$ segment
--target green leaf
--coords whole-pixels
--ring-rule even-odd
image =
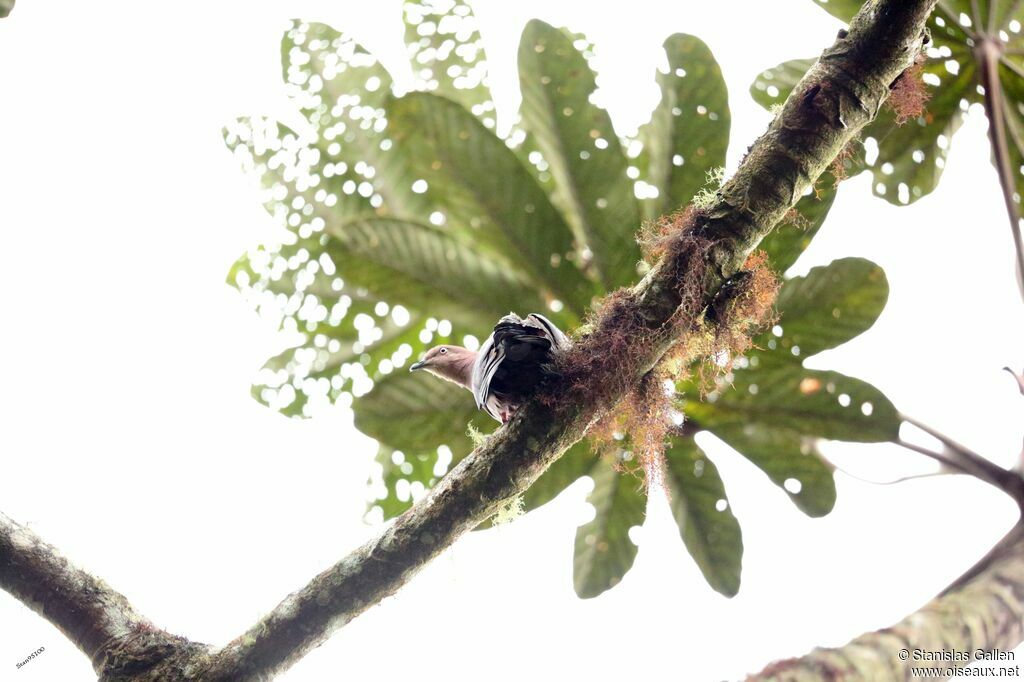
[[[925,73],[941,79],[941,86],[926,86],[930,96],[926,110],[922,115],[901,125],[897,123],[894,112],[885,109],[864,132],[864,151],[858,150],[853,159],[854,168],[867,167],[873,170],[873,192],[893,205],[907,205],[935,190],[944,169],[950,141],[963,122],[965,106],[977,98],[972,86],[975,76],[973,64],[969,62],[962,66],[959,75],[954,78],[947,71],[943,62],[928,62]],[[869,163],[872,145],[877,145],[877,159]]]
[[[746,424],[720,424],[714,428],[714,433],[768,475],[771,481],[782,488],[801,511],[812,517],[820,517],[830,512],[835,505],[836,491],[832,468],[823,458],[818,449],[818,439],[797,430],[778,425],[752,421]]]
[[[808,70],[815,64],[816,59],[796,59],[784,62],[774,67],[767,69],[756,77],[749,90],[753,99],[764,108],[770,110],[774,107],[782,105]]]
[[[640,213],[633,186],[627,175],[627,161],[607,112],[592,103],[591,97],[596,88],[595,77],[584,56],[574,45],[572,37],[538,20],[531,20],[524,29],[519,50],[519,73],[523,99],[521,112],[524,126],[531,134],[555,181],[555,198],[581,243],[589,247],[598,277],[607,291],[635,282],[640,254],[634,235],[640,224]]]
[[[867,260],[859,258],[842,258],[825,266],[813,267],[807,275],[787,280],[779,293],[776,304],[781,317],[774,330],[766,332],[755,339],[755,346],[762,348],[778,348],[781,352],[773,355],[791,361],[789,356],[805,358],[844,343],[870,328],[884,309],[889,291],[888,283],[882,268]]]
[[[862,143],[851,148],[852,155],[845,162],[847,173],[852,176],[868,168],[873,172],[873,193],[896,205],[909,204],[933,191],[944,169],[951,138],[961,125],[969,105],[981,101],[977,90],[978,74],[973,46],[977,40],[969,37],[959,22],[959,13],[973,14],[970,2],[940,3],[928,24],[935,43],[927,50],[928,58],[923,68],[923,86],[929,98],[922,115],[901,124],[891,108],[884,108],[862,134]],[[751,85],[751,94],[762,106],[769,108],[784,101],[814,60],[793,60],[763,72]],[[820,5],[834,15],[847,22],[859,8],[860,2],[830,2]],[[1006,3],[996,3],[991,6],[998,16],[1005,15]],[[1004,83],[1018,82],[1021,76],[1008,73],[1003,76]],[[1008,25],[1009,16],[1001,20]]]
[[[10,13],[13,9],[15,4],[15,0],[0,0],[0,18],[6,18]]]
[[[1000,103],[1005,121],[1009,170],[1014,183],[1018,215],[1022,212],[1020,197],[1024,197],[1024,56],[1017,54],[1003,54],[998,67],[998,74],[1002,87],[1003,97]],[[1022,294],[1024,294],[1024,285],[1022,285]],[[1019,18],[1024,22],[1024,17]]]
[[[798,362],[786,364],[780,362],[755,366],[751,357],[751,368],[736,371],[732,386],[723,384],[709,394],[704,402],[686,402],[685,415],[701,428],[714,433],[767,474],[773,482],[783,488],[797,507],[812,517],[829,513],[834,504],[836,492],[831,468],[821,457],[816,444],[821,438],[861,442],[882,442],[891,440],[899,434],[899,417],[891,402],[871,384],[837,373],[803,369]]]
[[[836,191],[834,177],[827,172],[819,182],[819,189],[800,199],[795,207],[796,217],[786,219],[774,228],[768,236],[761,241],[759,248],[768,254],[772,268],[779,273],[785,273],[805,250],[824,222],[834,202]]]
[[[377,300],[359,298],[356,292],[342,294],[338,305],[344,312],[332,310],[330,319],[306,327],[302,345],[285,350],[266,362],[252,393],[260,402],[279,410],[287,416],[302,417],[312,416],[317,402],[333,403],[356,382],[367,379],[375,381],[393,371],[401,372],[406,365],[435,342],[433,333],[425,335],[424,320],[402,309],[401,323]],[[443,337],[461,338],[462,334],[456,331]],[[341,315],[338,320],[333,317],[336,312]]]
[[[638,548],[629,537],[630,527],[643,525],[647,499],[640,481],[632,476],[622,475],[603,459],[598,459],[589,473],[594,481],[594,488],[587,499],[595,509],[595,518],[577,529],[574,557],[574,584],[577,595],[582,598],[594,597],[617,584],[634,563]]]
[[[471,392],[422,372],[395,371],[375,384],[374,390],[354,400],[355,425],[361,432],[396,450],[420,451],[445,445],[462,454],[468,453],[472,448],[472,442],[466,434],[467,425],[478,413]]]
[[[392,80],[388,72],[373,55],[351,37],[325,24],[294,19],[282,38],[281,45],[282,78],[287,85],[288,93],[313,126],[322,129],[338,120],[338,115],[329,110],[337,105],[346,110],[355,125],[351,135],[344,136],[344,141],[361,143],[359,131],[366,132],[371,126],[358,125],[364,121],[374,122],[391,89]],[[371,111],[352,111],[356,106],[369,107]]]
[[[298,191],[311,190],[306,198],[311,203],[325,202],[324,198],[314,199],[317,188],[335,197],[338,205],[326,204],[336,219],[343,219],[353,212],[345,209],[348,203],[367,204],[380,214],[422,215],[424,198],[411,190],[414,179],[391,149],[386,131],[387,125],[384,106],[391,93],[392,81],[390,74],[370,53],[348,36],[324,24],[294,20],[282,40],[282,71],[289,95],[316,131],[316,139],[304,142],[301,160],[314,160],[310,182],[301,182]]]
[[[416,78],[425,89],[433,90],[459,103],[483,120],[486,126],[493,129],[495,112],[488,84],[488,65],[476,18],[470,5],[463,0],[423,0],[404,2],[403,9],[408,55]]]
[[[698,400],[701,392],[694,382],[683,383],[679,389],[688,396],[684,413],[692,423],[719,436],[767,474],[772,481],[783,488],[798,507],[810,516],[822,516],[834,506],[835,490],[831,469],[818,453],[817,440],[824,438],[862,442],[889,441],[898,434],[899,419],[895,408],[883,394],[868,383],[833,372],[804,369],[802,359],[849,340],[869,328],[883,309],[889,289],[882,270],[863,259],[842,259],[785,282],[778,297],[779,325],[754,340],[757,349],[737,361],[733,374],[721,378],[714,389]]]
[[[545,505],[581,477],[587,475],[598,464],[599,456],[593,452],[592,446],[585,440],[579,442],[571,448],[553,464],[534,482],[523,496],[524,508],[527,512]]]
[[[571,232],[544,193],[506,145],[459,105],[444,98],[425,93],[414,93],[391,102],[388,109],[391,133],[413,173],[426,182],[447,227],[472,236],[479,245],[502,255],[540,287],[544,288],[578,314],[586,309],[595,290],[568,258],[573,250]]]
[[[429,311],[436,316],[488,330],[493,322],[512,309],[538,310],[544,308],[544,301],[537,296],[537,290],[515,268],[440,229],[410,221],[385,218],[372,218],[351,221],[329,232],[343,249],[347,259],[341,264],[351,281],[372,291],[388,300],[400,300],[414,308]]]
[[[666,453],[666,479],[672,512],[684,544],[712,588],[729,597],[735,596],[739,590],[743,547],[740,527],[728,503],[723,483],[715,466],[691,438],[672,437]]]
[[[863,3],[863,0],[815,0],[813,1],[830,14],[843,21],[848,23],[859,10]]]
[[[361,432],[377,440],[381,446],[377,459],[382,468],[378,499],[372,504],[381,508],[386,519],[398,514],[412,505],[415,496],[432,486],[452,466],[460,461],[473,449],[473,442],[467,434],[467,427],[471,421],[480,428],[490,432],[497,424],[477,410],[471,394],[464,389],[421,372],[414,373],[398,370],[376,382],[372,392],[356,399],[353,406],[356,426]]]
[[[891,440],[898,435],[899,420],[895,409],[885,396],[870,384],[835,372],[805,369],[797,363],[772,362],[748,371],[737,371],[731,389],[710,393],[708,402],[686,406],[687,412],[702,426],[714,432],[721,427],[735,428],[752,422],[788,429],[811,436],[856,442],[883,442]]]
[[[638,137],[643,144],[643,155],[637,165],[646,171],[645,180],[658,189],[658,197],[645,203],[647,218],[654,218],[684,206],[703,187],[711,170],[725,165],[731,119],[729,110],[727,89],[718,64],[707,45],[697,37],[675,33],[664,42],[668,70],[658,70],[657,79],[661,92],[661,99],[649,122],[640,129]]]

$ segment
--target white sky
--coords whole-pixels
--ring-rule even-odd
[[[4,315],[0,335],[0,507],[125,594],[158,625],[214,645],[229,641],[292,590],[377,531],[363,524],[365,486],[374,449],[341,411],[306,423],[278,417],[249,398],[249,383],[263,361],[279,348],[274,332],[223,282],[231,261],[275,227],[221,141],[221,127],[235,115],[288,112],[278,64],[280,32],[293,15],[351,31],[391,67],[403,70],[399,1],[141,2],[22,1],[0,27],[0,301]],[[578,601],[570,585],[574,526],[587,518],[586,482],[576,484],[551,505],[506,527],[466,537],[400,592],[349,625],[283,677],[288,680],[379,679],[464,680],[737,678],[772,661],[890,624],[920,606],[982,554],[1014,521],[1013,504],[974,480],[941,476],[889,487],[870,485],[839,473],[839,504],[825,520],[806,519],[758,469],[708,438],[745,536],[743,587],[733,601],[711,592],[681,545],[663,499],[653,500],[636,565],[619,586],[594,601]],[[984,119],[976,114],[955,138],[940,192],[900,210],[870,196],[867,176],[844,184],[829,221],[797,267],[800,271],[848,254],[869,257],[885,267],[892,287],[891,303],[871,332],[808,363],[865,378],[884,390],[898,406],[1009,466],[1020,450],[1023,402],[1002,365],[1024,366],[1024,307],[1014,287],[1010,238],[986,144]],[[521,0],[516,3],[476,2],[500,101],[506,113],[515,109],[514,52],[523,23],[534,16],[584,32],[595,41],[603,96],[620,131],[642,124],[657,97],[653,76],[663,38],[675,30],[697,34],[712,46],[729,84],[733,117],[732,164],[769,120],[745,93],[756,72],[785,59],[813,55],[831,41],[839,24],[807,0],[609,3]],[[0,592],[0,680],[94,680],[88,661],[51,626]],[[930,464],[891,446],[830,446],[841,467],[873,480],[930,470]],[[47,651],[19,671],[14,665],[42,645]]]

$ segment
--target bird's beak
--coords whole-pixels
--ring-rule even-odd
[[[419,361],[414,363],[409,367],[409,371],[412,372],[422,368],[427,364],[423,361]]]

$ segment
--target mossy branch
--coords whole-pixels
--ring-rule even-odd
[[[466,457],[423,499],[373,539],[309,582],[238,639],[216,652],[162,633],[165,658],[154,665],[133,646],[129,628],[110,631],[113,637],[89,637],[90,627],[64,629],[84,649],[89,649],[102,679],[268,680],[324,641],[332,632],[404,585],[416,572],[455,541],[525,491],[565,450],[578,441],[603,414],[632,390],[669,350],[700,331],[703,315],[726,281],[740,270],[753,248],[812,186],[818,176],[876,114],[899,75],[912,64],[926,40],[924,24],[936,0],[874,0],[865,7],[799,84],[765,134],[752,145],[746,158],[709,207],[680,223],[677,237],[668,240],[664,255],[637,286],[614,294],[573,349],[567,366],[587,370],[570,372],[558,391],[522,408],[514,419]],[[42,614],[59,625],[68,615],[52,613],[48,603]],[[90,617],[101,630],[106,617],[97,608]],[[38,552],[15,559],[32,562],[49,560]],[[53,596],[56,610],[74,606]],[[608,353],[612,341],[620,351]]]
[[[124,596],[88,573],[74,566],[52,546],[42,541],[35,533],[0,512],[0,587],[54,625],[90,659],[97,672],[116,680],[121,675],[131,675],[127,679],[137,679],[136,674],[166,662],[170,655],[182,655],[191,658],[206,647],[162,631],[138,613]]]
[[[935,0],[879,0],[867,4],[794,91],[766,133],[755,142],[734,177],[724,185],[716,201],[633,289],[619,293],[575,346],[569,365],[589,368],[554,401],[536,401],[464,459],[421,501],[375,538],[285,600],[275,611],[215,657],[214,679],[248,679],[263,672],[283,669],[342,625],[404,584],[416,571],[467,532],[524,491],[611,406],[632,390],[674,344],[693,331],[702,313],[728,278],[737,273],[754,247],[795,204],[846,145],[874,118],[900,74],[912,65],[927,39],[924,26]],[[612,338],[623,343],[613,357],[606,350]]]
[[[1024,523],[1019,522],[971,572],[971,577],[957,582],[919,610],[893,626],[859,636],[844,646],[835,648],[819,648],[802,657],[780,661],[747,678],[747,682],[820,682],[824,680],[843,680],[847,682],[873,682],[877,680],[912,680],[913,667],[961,668],[977,659],[976,652],[1011,651],[1024,639]],[[914,656],[914,652],[967,652],[968,660],[930,662]],[[992,661],[997,666],[1016,663]],[[948,679],[949,674],[931,679]]]

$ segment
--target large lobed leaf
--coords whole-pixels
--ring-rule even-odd
[[[803,368],[803,358],[848,341],[870,328],[885,305],[889,286],[880,267],[864,259],[846,258],[811,270],[807,276],[794,278],[784,283],[778,298],[780,323],[754,341],[758,349],[739,361],[733,373],[719,380],[717,387],[700,400],[701,388],[694,383],[683,384],[682,390],[687,396],[686,415],[694,424],[717,435],[764,471],[775,484],[782,486],[799,508],[813,517],[829,513],[835,501],[835,487],[830,468],[816,448],[820,439],[872,442],[892,440],[898,434],[899,420],[895,408],[881,392],[865,382],[837,373]]]
[[[644,204],[647,218],[656,218],[685,204],[705,185],[710,171],[725,166],[731,118],[728,105],[728,96],[720,68],[706,44],[698,38],[684,34],[674,34],[664,42],[667,66],[657,72],[657,79],[661,92],[661,98],[648,123],[640,129],[638,137],[643,146],[640,167],[646,166],[646,181],[657,189],[659,195]]]
[[[463,0],[418,0],[403,3],[403,16],[405,23],[405,39],[409,60],[422,89],[435,91],[459,103],[483,120],[488,129],[495,127],[494,108],[488,82],[488,65],[476,18],[469,4]]]
[[[523,125],[529,130],[555,181],[555,197],[577,234],[577,239],[587,247],[599,280],[607,291],[635,282],[640,253],[633,234],[640,223],[640,211],[627,175],[626,158],[607,112],[590,102],[596,87],[595,76],[583,54],[574,46],[573,37],[539,20],[531,20],[524,29],[518,55]]]
[[[504,143],[456,103],[434,95],[419,93],[393,100],[388,107],[392,137],[409,167],[432,188],[438,213],[432,215],[450,224],[449,229],[459,231],[471,239],[477,250],[483,247],[505,259],[507,269],[527,274],[536,290],[565,303],[577,314],[582,314],[595,291],[593,286],[568,259],[573,247],[571,231],[519,160]],[[536,294],[504,310],[518,309],[537,298]]]
[[[666,481],[671,509],[684,544],[712,588],[730,598],[739,591],[743,545],[740,526],[729,505],[723,482],[716,467],[691,438],[672,437],[666,451]]]
[[[632,476],[624,475],[603,459],[597,459],[589,472],[595,486],[587,499],[596,512],[594,518],[577,529],[574,549],[574,584],[577,594],[584,598],[594,597],[617,584],[632,566],[637,553],[637,546],[629,536],[630,528],[643,525],[647,498],[642,488],[642,482]]]
[[[657,75],[663,98],[636,139],[620,141],[606,112],[591,101],[596,85],[585,38],[533,21],[523,33],[519,54],[523,120],[505,141],[496,136],[484,54],[473,13],[463,0],[424,0],[403,6],[413,70],[422,91],[395,98],[389,73],[351,38],[322,24],[295,21],[282,40],[282,67],[289,93],[308,126],[299,131],[269,119],[241,119],[228,127],[225,138],[243,165],[264,184],[267,208],[285,227],[278,241],[255,248],[237,261],[229,277],[257,307],[281,315],[283,329],[298,333],[299,344],[268,360],[253,393],[289,416],[307,416],[318,406],[353,396],[356,426],[380,442],[373,507],[389,518],[405,510],[473,447],[467,422],[487,433],[496,424],[476,411],[467,391],[403,368],[429,345],[483,336],[505,312],[543,310],[568,329],[580,320],[596,296],[635,280],[640,256],[634,235],[641,218],[686,205],[706,184],[710,171],[724,164],[729,128],[728,98],[720,69],[704,43],[681,33],[665,41],[666,64]],[[826,286],[812,286],[818,275],[786,284],[779,304],[790,318],[781,338],[766,337],[733,382],[687,408],[695,420],[738,448],[788,491],[807,513],[825,513],[835,500],[830,471],[818,456],[804,421],[815,421],[818,436],[845,436],[865,424],[835,406],[829,385],[876,405],[881,420],[887,403],[853,379],[803,370],[792,346],[803,345],[803,355],[848,339],[871,324],[857,324],[857,310],[885,302],[865,289],[858,270],[837,268]],[[595,518],[578,530],[573,573],[580,596],[595,596],[621,580],[637,555],[628,530],[643,522],[646,496],[638,479],[620,472],[583,442],[571,449],[523,496],[528,511],[544,504],[581,476],[593,477]],[[729,596],[738,590],[743,541],[716,468],[689,438],[679,436],[669,444],[665,482],[682,539],[712,587]],[[762,244],[779,271],[790,267],[824,221],[835,194],[830,183],[799,202],[795,215]],[[822,394],[791,402],[796,375],[821,381]],[[740,421],[765,407],[751,388],[755,382],[783,413]],[[628,437],[616,456],[628,459]],[[823,337],[816,328],[829,315]],[[793,493],[792,478],[804,487]]]
[[[380,508],[385,518],[391,518],[406,510],[429,487],[472,449],[473,443],[467,432],[467,425],[472,423],[484,431],[492,431],[495,423],[478,411],[462,389],[422,373],[411,373],[400,370],[379,380],[371,392],[359,400],[359,408],[355,414],[355,424],[360,431],[380,442],[378,461],[382,468],[376,498],[370,506]]]

